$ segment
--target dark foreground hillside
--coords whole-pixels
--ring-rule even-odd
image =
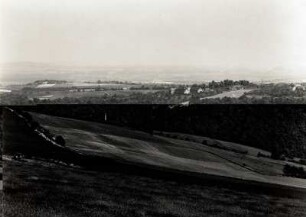
[[[240,191],[220,186],[192,184],[185,184],[178,181],[171,181],[156,179],[134,175],[125,175],[116,173],[88,171],[78,168],[63,166],[42,161],[27,160],[17,161],[10,158],[5,158],[5,191],[4,204],[5,216],[10,217],[38,216],[43,217],[65,216],[74,217],[92,216],[119,217],[191,217],[214,216],[222,217],[233,216],[258,216],[281,217],[304,217],[306,212],[306,199],[290,197],[284,197],[253,192]]]
[[[170,217],[231,216],[304,216],[306,209],[306,196],[296,188],[281,188],[271,183],[283,180],[294,185],[304,183],[304,180],[281,176],[283,162],[267,159],[259,159],[255,156],[211,147],[206,147],[200,144],[157,136],[142,132],[114,126],[32,113],[32,117],[52,133],[61,133],[66,140],[66,147],[59,147],[48,140],[43,140],[37,129],[31,130],[17,114],[7,109],[4,127],[4,204],[5,216],[130,216]],[[227,178],[217,179],[216,174],[249,178],[262,179],[270,184],[271,189],[260,183],[253,185],[251,181]],[[195,183],[196,176],[190,176],[188,171],[196,171],[201,174]],[[93,165],[83,164],[92,158],[101,160],[90,161]],[[110,170],[115,164],[118,170]],[[203,175],[213,172],[214,176]],[[162,166],[163,170],[156,170]],[[100,159],[113,159],[106,161]]]

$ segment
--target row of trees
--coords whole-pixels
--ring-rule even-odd
[[[240,85],[246,87],[250,85],[255,85],[251,83],[247,80],[238,80],[240,81],[229,80],[227,79],[219,82],[214,81],[214,80],[208,83],[208,87],[211,88],[222,88],[231,87],[235,85]]]
[[[179,132],[198,135],[205,136],[222,140],[235,142],[269,151],[271,152],[273,158],[279,159],[282,155],[290,158],[297,157],[306,158],[306,111],[305,107],[289,105],[233,105],[191,105],[187,107],[180,106],[169,109],[161,109],[154,122],[156,125],[155,129],[162,131],[168,131]]]
[[[253,97],[246,95],[241,96],[243,97],[237,98],[229,98],[231,97],[217,98],[206,99],[200,100],[196,98],[189,102],[192,104],[306,104],[306,97],[274,97],[268,96],[257,98],[258,97]]]
[[[49,139],[57,143],[58,145],[65,146],[65,139],[60,135],[56,135],[52,134],[49,130],[41,126],[37,121],[33,120],[33,119],[30,113],[20,110],[17,109],[17,111],[20,115],[24,116],[23,117],[26,121],[28,125],[31,129],[31,130],[35,131],[35,130],[41,133]]]
[[[295,177],[299,178],[303,178],[306,179],[306,172],[303,167],[299,166],[297,166],[286,164],[283,169],[283,172],[285,176]]]
[[[287,97],[293,98],[294,97],[302,97],[306,95],[306,91],[301,88],[297,88],[294,92],[293,88],[294,86],[293,84],[289,84],[283,83],[285,84],[268,84],[262,85],[251,93],[247,94],[251,96],[254,95],[261,96],[280,97],[282,98]]]
[[[54,80],[46,79],[44,80],[37,80],[31,83],[26,84],[29,85],[38,85],[46,83],[53,84],[64,84],[68,82],[65,80]]]

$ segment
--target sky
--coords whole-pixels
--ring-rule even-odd
[[[246,74],[256,71],[278,71],[283,74],[287,73],[289,77],[306,77],[306,1],[302,0],[21,0],[0,0],[0,62],[32,62],[56,64],[61,63],[83,65],[102,65],[163,66],[199,66],[213,70],[222,70],[229,73],[237,69],[244,69]]]

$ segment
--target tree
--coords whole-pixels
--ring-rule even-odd
[[[190,92],[192,95],[197,94],[199,93],[196,91],[198,91],[200,87],[198,85],[194,84],[193,84],[190,89]]]
[[[306,178],[306,172],[305,172],[303,167],[299,167],[287,164],[286,164],[283,169],[283,172],[285,176],[288,176],[300,178]]]

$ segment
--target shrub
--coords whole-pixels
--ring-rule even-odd
[[[262,157],[269,158],[271,156],[267,155],[266,155],[260,152],[258,152],[257,157]]]
[[[303,167],[300,167],[292,165],[286,164],[283,169],[283,172],[285,176],[288,176],[300,178],[306,178],[306,172],[305,172]]]
[[[272,151],[271,156],[272,159],[279,160],[286,160],[286,156],[282,153],[281,153],[278,151],[274,151],[276,150]]]

